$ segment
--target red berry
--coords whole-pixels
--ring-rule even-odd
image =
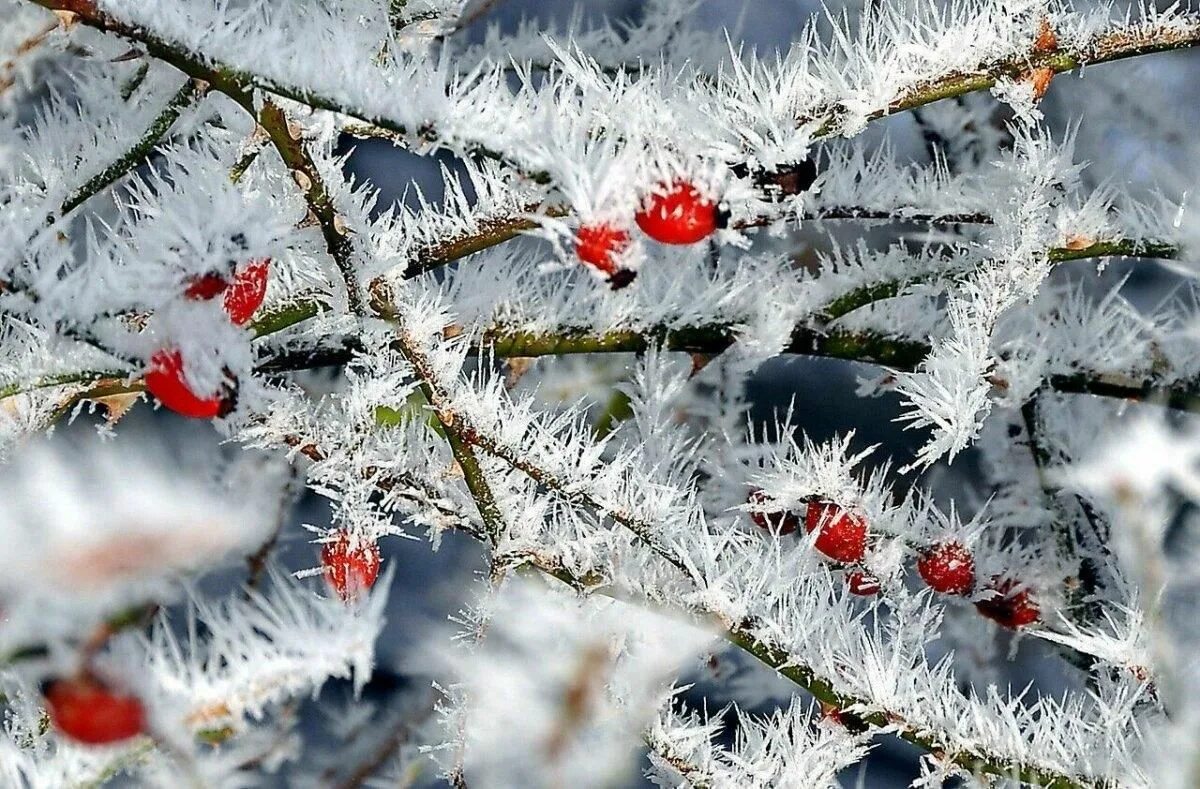
[[[363,592],[371,588],[377,579],[381,562],[380,552],[377,544],[354,540],[348,532],[340,531],[334,539],[324,544],[321,556],[327,582],[335,593],[345,602],[356,600]]]
[[[975,601],[975,606],[980,614],[1009,629],[1015,629],[1038,622],[1040,616],[1039,608],[1030,598],[1028,588],[1017,589],[1018,583],[1015,579],[993,576],[989,589],[996,594],[987,599]]]
[[[632,281],[632,277],[627,275],[618,277],[626,270],[620,269],[617,258],[629,247],[630,236],[624,229],[606,224],[580,226],[577,232],[576,253],[582,261],[608,276],[611,284],[624,280]]]
[[[750,511],[751,520],[761,529],[780,535],[790,534],[796,531],[799,526],[800,520],[796,514],[786,510],[766,511]],[[748,503],[760,507],[768,506],[772,503],[767,495],[761,490],[754,490],[749,494]]]
[[[44,690],[48,714],[53,724],[64,736],[81,743],[92,745],[108,744],[128,739],[144,732],[145,716],[141,702],[137,697],[119,693],[91,676],[78,678],[53,680]]]
[[[187,385],[184,374],[182,355],[178,349],[161,349],[151,357],[150,366],[144,377],[146,389],[165,407],[185,416],[204,419],[228,415],[234,406],[234,398],[228,389],[208,397],[197,396]]]
[[[224,308],[233,323],[240,326],[248,322],[263,302],[266,291],[270,257],[257,260],[252,260],[236,273],[224,296]]]
[[[219,273],[211,272],[200,276],[191,278],[184,294],[187,299],[195,301],[207,301],[225,291],[228,285],[225,279]]]
[[[864,571],[855,570],[848,573],[846,578],[849,590],[852,594],[863,596],[872,596],[878,594],[880,590],[880,586],[878,578]]]
[[[918,572],[928,586],[938,592],[953,595],[965,595],[970,593],[974,587],[974,561],[971,552],[959,542],[941,542],[920,553],[917,563]]]
[[[810,501],[807,507],[805,522],[805,529],[809,533],[819,529],[818,536],[815,541],[815,547],[827,556],[839,562],[852,563],[860,561],[865,553],[867,529],[866,521],[858,515],[845,511],[839,506],[830,502]]]
[[[636,223],[650,238],[665,244],[692,244],[705,238],[723,225],[722,213],[716,204],[702,196],[692,184],[680,181],[671,185],[662,193],[652,193],[635,216]]]

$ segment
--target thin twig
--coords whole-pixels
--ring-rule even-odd
[[[183,112],[206,95],[208,85],[195,79],[188,79],[151,123],[143,135],[123,156],[72,193],[63,203],[57,215],[50,218],[50,222],[66,216],[87,200],[114,183],[144,161]]]
[[[869,114],[870,121],[942,100],[992,88],[1002,78],[1019,76],[1037,67],[1059,73],[1077,70],[1085,66],[1200,45],[1200,17],[1184,17],[1160,28],[1147,25],[1126,27],[1098,34],[1072,48],[1035,52],[981,65],[969,72],[957,72],[931,79],[904,92],[884,107]],[[151,55],[169,63],[192,76],[212,82],[220,91],[235,85],[240,93],[254,86],[313,107],[354,117],[404,136],[417,132],[387,117],[372,117],[327,95],[285,83],[189,50],[184,43],[173,41],[100,11],[91,0],[28,0],[49,9],[72,12],[82,24],[138,42]],[[797,126],[820,121],[816,138],[838,134],[845,107],[837,100],[799,115]],[[475,150],[476,155],[505,160],[503,154],[480,145]],[[423,128],[418,132],[425,143],[438,143],[436,129]]]

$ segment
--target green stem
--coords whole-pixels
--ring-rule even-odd
[[[466,484],[475,502],[491,543],[496,544],[505,532],[504,520],[493,493],[469,440],[453,413],[440,407],[443,400],[432,365],[419,348],[409,341],[391,300],[380,286],[373,287],[370,307],[376,316],[397,326],[395,345],[412,367],[420,383],[422,393],[433,408],[455,460],[463,472]]]
[[[97,384],[102,381],[121,381],[125,373],[118,371],[98,371],[86,370],[81,371],[43,376],[27,383],[19,382],[0,387],[0,399],[34,391],[39,389],[74,384]]]
[[[109,186],[128,173],[148,156],[185,109],[205,96],[206,86],[202,83],[190,78],[154,119],[141,138],[121,157],[76,190],[63,202],[56,217],[51,217],[50,221],[66,216],[83,203]]]
[[[479,512],[490,541],[494,545],[501,540],[505,532],[503,516],[497,504],[489,483],[479,463],[477,455],[459,430],[439,419],[446,439],[453,456],[464,474],[464,480]],[[428,398],[432,398],[432,387],[427,383],[423,383],[422,388]]]
[[[329,308],[322,301],[314,300],[295,301],[273,307],[260,313],[250,324],[250,328],[256,338],[270,335],[279,332],[315,317]]]
[[[1146,259],[1177,259],[1182,251],[1178,246],[1164,242],[1123,239],[1114,239],[1072,248],[1062,247],[1052,248],[1047,251],[1047,259],[1055,264],[1084,259],[1114,257],[1126,257]],[[896,297],[909,287],[933,280],[938,275],[928,274],[904,280],[892,280],[870,284],[848,292],[830,302],[820,313],[825,320],[835,320],[861,307],[886,299]]]
[[[1126,257],[1156,259],[1177,259],[1181,253],[1179,247],[1172,244],[1155,241],[1142,241],[1127,239],[1114,239],[1074,248],[1055,248],[1048,251],[1048,259],[1054,263],[1083,259],[1109,257]]]
[[[667,350],[712,354],[720,353],[737,340],[736,330],[730,325],[713,324],[702,326],[669,328],[651,327],[641,330],[615,330],[597,334],[585,328],[565,328],[553,333],[495,330],[484,335],[483,344],[500,357],[517,356],[531,357],[585,353],[639,352],[657,346]],[[866,332],[855,332],[835,329],[825,333],[803,327],[797,327],[783,352],[837,358],[912,370],[929,353],[929,347],[923,343]]]
[[[253,99],[249,93],[239,91],[236,95],[230,93],[258,122],[265,130],[271,142],[304,194],[304,199],[318,222],[328,250],[342,275],[350,308],[356,314],[362,314],[363,306],[358,280],[353,263],[353,245],[343,220],[339,216],[316,164],[309,154],[297,128],[291,124],[283,110],[271,100],[265,100],[257,111]]]
[[[527,554],[514,558],[587,594],[599,594],[650,608],[666,608],[675,614],[698,618],[713,628],[726,640],[821,701],[841,709],[857,706],[865,709],[878,708],[871,699],[856,697],[836,691],[833,683],[791,654],[754,637],[754,621],[731,624],[718,615],[708,611],[683,610],[664,601],[650,601],[605,584],[601,576],[580,577],[542,555]],[[890,730],[903,740],[973,772],[1016,779],[1026,783],[1056,789],[1098,789],[1109,786],[1107,782],[1066,775],[1050,769],[1020,763],[1016,760],[979,750],[960,750],[924,725],[909,722],[892,710],[857,714],[857,720],[872,727]]]

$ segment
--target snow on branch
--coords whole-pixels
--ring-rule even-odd
[[[486,786],[621,782],[647,746],[650,776],[667,786],[833,786],[887,733],[924,750],[918,786],[1003,780],[1062,788],[1167,785],[1161,753],[1194,754],[1190,615],[1195,409],[1200,388],[1193,239],[1197,228],[1185,189],[1129,189],[1075,123],[1050,131],[1081,104],[1068,90],[1042,101],[1057,73],[1200,43],[1200,22],[1191,11],[950,0],[934,7],[887,4],[800,21],[787,49],[763,55],[735,29],[706,30],[693,0],[654,0],[627,21],[600,13],[465,32],[493,8],[489,2],[0,0],[0,447],[0,530],[8,573],[0,573],[0,777],[16,785],[110,779],[240,786],[266,772],[347,786],[414,768],[418,752],[438,757],[451,783]],[[421,576],[387,542],[425,538],[434,546],[473,537],[488,569],[462,633],[413,632],[381,649],[442,695],[440,736],[396,711],[409,696],[376,660],[384,618]],[[868,422],[814,439],[815,412],[796,406],[763,424],[761,384],[828,367],[772,364],[786,353],[878,365],[857,393],[897,395],[919,448],[877,445]],[[432,190],[409,184],[392,205],[343,144],[351,136],[386,138],[413,157],[449,152]],[[331,680],[347,681],[336,737],[379,727],[383,739],[340,764],[307,741],[310,710],[330,707]],[[720,662],[695,660],[717,635],[734,659],[781,676],[774,710],[749,715],[757,680],[715,688]],[[213,425],[223,450],[169,458],[133,433],[176,417]],[[1035,651],[1062,676],[1027,688],[1004,649]],[[871,121],[946,100],[915,123],[868,131]],[[80,696],[112,713],[98,732],[76,718]],[[75,435],[90,411],[104,411],[98,437]],[[291,506],[305,490],[325,500],[297,518]],[[974,445],[983,463],[943,465]]]

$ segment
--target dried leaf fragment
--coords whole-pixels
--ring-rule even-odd
[[[1030,72],[1027,78],[1032,86],[1035,101],[1040,101],[1046,93],[1055,74],[1054,70],[1048,67],[1039,67]]]
[[[1047,17],[1043,16],[1040,20],[1038,34],[1034,43],[1034,51],[1041,53],[1050,53],[1058,50],[1058,43],[1056,34]]]

